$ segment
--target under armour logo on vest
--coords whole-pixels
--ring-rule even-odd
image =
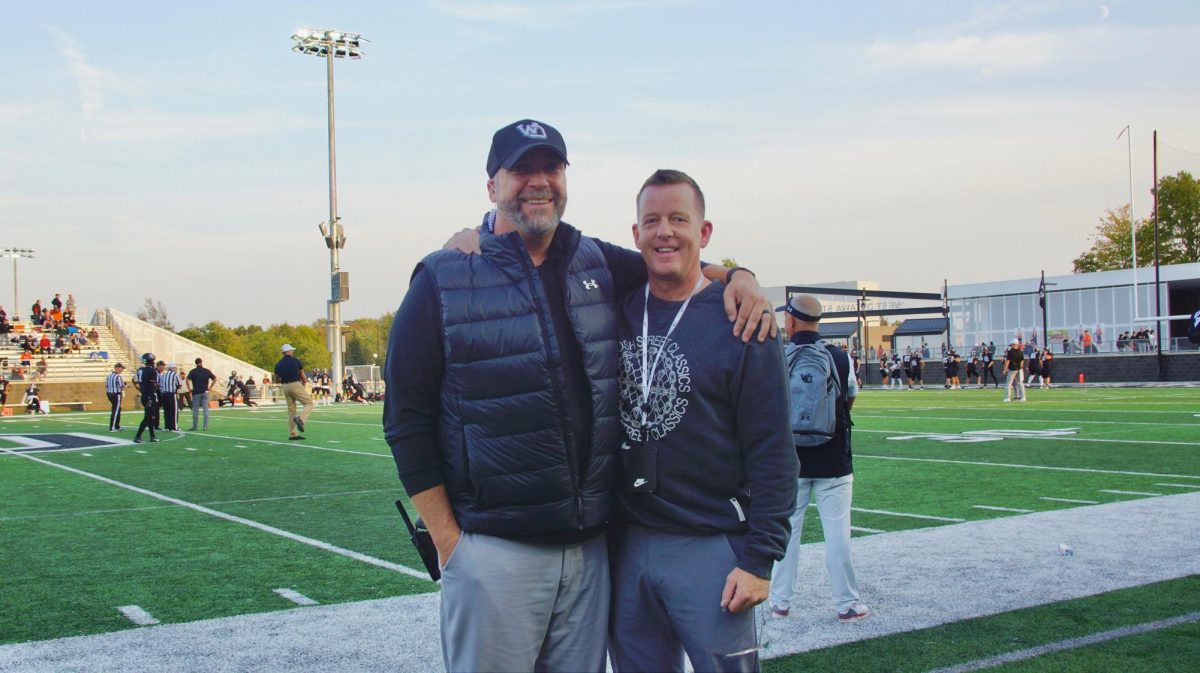
[[[538,122],[532,122],[528,124],[519,125],[516,127],[519,132],[528,138],[532,139],[543,140],[547,139],[547,133],[544,127],[542,127]]]
[[[583,284],[584,288],[588,290],[594,290],[599,288],[599,282],[593,279],[585,280],[584,279]]]

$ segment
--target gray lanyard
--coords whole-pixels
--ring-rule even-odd
[[[641,424],[645,426],[650,389],[654,373],[666,344],[665,343],[679,323],[692,298],[700,288],[705,276],[700,275],[691,293],[678,310],[665,335],[663,346],[659,348],[652,363],[648,370],[648,304],[650,292],[649,282],[645,285],[644,296],[642,340],[641,354],[642,366],[641,398],[639,406],[641,414]]]

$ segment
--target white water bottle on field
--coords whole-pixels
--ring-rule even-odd
[[[1068,545],[1064,543],[1060,543],[1059,548],[1060,554],[1065,557],[1073,557],[1074,553],[1072,548]]]

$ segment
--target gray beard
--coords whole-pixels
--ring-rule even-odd
[[[528,236],[542,236],[553,232],[561,220],[562,215],[565,211],[566,197],[554,198],[554,212],[544,217],[527,217],[521,208],[520,198],[498,204],[498,209],[514,226],[521,233]]]

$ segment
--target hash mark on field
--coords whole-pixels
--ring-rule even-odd
[[[1078,499],[1047,497],[1040,497],[1039,499],[1048,501],[1081,504],[1099,504],[1099,502],[1097,501]]]
[[[189,447],[185,447],[185,450],[190,451],[197,451],[197,449],[195,448]]]
[[[329,440],[325,440],[331,443],[340,443],[340,440],[335,440],[331,439]]]
[[[960,523],[965,522],[965,519],[949,517],[908,513],[904,513],[881,510],[858,508],[852,508],[852,511],[902,517]]]
[[[233,446],[236,448],[249,448],[245,445],[242,445],[238,444]]]
[[[1074,649],[1125,637],[1132,636],[1180,625],[1200,621],[1200,611],[1152,622],[1128,626],[1017,651],[968,662],[954,666],[937,669],[929,673],[965,673],[1041,656],[1050,653]]]
[[[139,606],[135,605],[119,606],[117,610],[128,619],[139,626],[146,626],[159,624],[160,622]]]
[[[1122,490],[1100,489],[1100,492],[1122,495],[1158,496],[1162,496],[1162,493],[1128,491]]]
[[[94,454],[87,453],[83,453],[80,455],[87,457],[92,457],[93,455]]]
[[[1160,486],[1196,489],[1200,489],[1200,484],[1188,484],[1166,483],[1156,483],[1153,485]]]
[[[273,592],[290,601],[298,605],[303,606],[319,605],[319,602],[288,588],[276,588]]]
[[[1004,507],[999,506],[977,505],[972,505],[973,508],[986,510],[1022,513],[1031,513],[1036,510]]]
[[[886,533],[887,531],[879,529],[870,528],[857,526],[851,526],[851,530],[854,531],[869,533]]]
[[[146,454],[147,452],[144,450],[135,450],[136,453],[142,454]]]

